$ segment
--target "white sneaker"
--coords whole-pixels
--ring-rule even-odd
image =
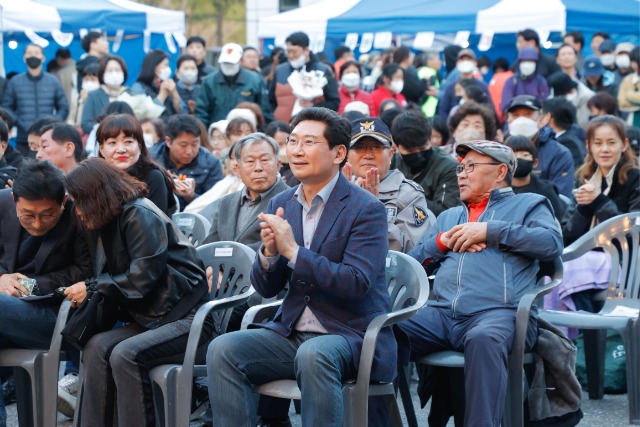
[[[58,383],[58,388],[57,411],[69,418],[73,419],[76,405],[76,398],[79,380],[77,373],[71,373],[64,376]]]

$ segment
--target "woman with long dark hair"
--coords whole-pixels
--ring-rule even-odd
[[[174,185],[169,175],[159,166],[152,159],[145,144],[141,125],[136,118],[128,114],[109,115],[101,121],[96,134],[96,139],[99,146],[99,157],[103,158],[112,165],[126,172],[141,181],[147,184],[148,191],[147,198],[153,202],[158,208],[170,217],[176,208],[176,202],[173,195]]]
[[[630,149],[624,122],[615,116],[605,115],[592,119],[586,131],[587,151],[585,162],[577,171],[578,189],[574,191],[577,207],[564,226],[563,233],[565,245],[570,244],[585,233],[596,224],[621,214],[640,210],[640,171],[638,167],[638,160]]]
[[[164,105],[165,109],[161,116],[165,119],[173,115],[181,113],[181,99],[177,89],[175,81],[171,77],[172,71],[169,65],[169,57],[164,51],[158,49],[150,51],[144,58],[141,69],[136,81],[131,88],[132,95],[145,94],[151,97],[157,104]]]
[[[597,224],[619,215],[640,210],[640,172],[637,159],[630,148],[623,121],[617,117],[606,115],[597,117],[590,122],[586,132],[587,150],[585,162],[577,171],[577,182],[579,186],[574,192],[577,205],[575,211],[566,214],[563,229],[563,239],[566,247],[586,233]],[[557,295],[564,295],[562,303],[570,309],[598,312],[602,307],[603,302],[593,298],[593,294],[608,287],[611,268],[611,261],[609,256],[599,250],[592,250],[578,258],[564,263],[565,279],[557,291]],[[585,271],[589,271],[588,280],[585,282]],[[551,305],[545,304],[550,308],[558,308]],[[571,301],[567,302],[569,296]]]
[[[106,302],[114,306],[113,312],[118,313],[118,320],[126,322],[125,326],[97,334],[90,339],[83,351],[83,380],[84,388],[79,413],[81,426],[156,426],[150,369],[164,363],[181,363],[186,346],[190,327],[196,311],[208,298],[208,288],[204,266],[195,249],[168,217],[146,198],[147,185],[99,158],[91,158],[82,162],[65,177],[65,186],[74,203],[74,209],[80,222],[90,233],[88,239],[94,265],[94,277],[70,286],[65,292],[73,307],[81,304],[87,296],[87,289],[100,294]],[[203,356],[213,328],[210,322],[205,327],[200,343]]]

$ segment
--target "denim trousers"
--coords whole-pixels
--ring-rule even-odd
[[[155,413],[150,371],[153,367],[169,363],[182,363],[190,329],[195,309],[184,318],[150,330],[136,323],[95,335],[87,344],[82,354],[82,366],[83,393],[80,405],[80,425],[94,427],[102,426],[137,427],[144,426],[155,427]],[[201,342],[201,355],[206,349],[207,337],[202,337]]]
[[[435,352],[449,350],[464,352],[464,375],[465,403],[464,425],[472,427],[499,426],[503,411],[507,388],[508,366],[508,356],[512,347],[515,330],[516,309],[491,309],[476,314],[455,319],[449,316],[450,310],[426,306],[411,319],[401,322],[400,327],[409,335],[412,361]],[[538,331],[537,320],[532,318],[529,322],[525,343],[525,351],[529,351],[536,344]]]
[[[302,393],[301,406],[302,426],[342,426],[343,413],[342,382],[355,376],[356,369],[353,363],[352,352],[346,339],[338,335],[327,335],[314,333],[294,332],[289,338],[267,329],[252,329],[223,334],[212,341],[207,352],[207,370],[209,381],[209,392],[213,418],[219,426],[250,427],[256,426],[256,404],[252,386],[280,379],[296,380]]]
[[[0,294],[0,348],[23,348],[44,349],[49,348],[57,316],[57,307],[41,302],[28,302],[7,294]],[[6,427],[6,413],[3,394],[0,392],[0,427]]]

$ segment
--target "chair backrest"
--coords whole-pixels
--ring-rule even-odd
[[[611,272],[609,278],[608,299],[621,298],[636,300],[640,298],[640,256],[639,252],[640,230],[640,211],[620,215],[603,222],[592,229],[564,250],[562,258],[565,261],[575,259],[595,248],[600,248],[611,257]]]
[[[392,310],[395,311],[408,307],[423,299],[425,303],[429,294],[429,286],[428,279],[423,267],[413,258],[403,253],[391,250],[389,250],[386,260],[386,274],[387,284],[392,303]]]
[[[197,247],[197,251],[206,267],[213,267],[213,282],[211,287],[210,300],[216,300],[233,296],[248,290],[251,286],[250,279],[250,274],[255,256],[255,251],[240,243],[229,241],[221,241]],[[219,334],[224,333],[227,329],[233,309],[217,311],[212,312]]]
[[[208,236],[211,226],[210,222],[202,215],[195,213],[181,212],[173,215],[172,220],[177,225],[180,230],[191,242],[197,248],[204,240]]]

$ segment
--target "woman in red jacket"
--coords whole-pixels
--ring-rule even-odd
[[[404,84],[404,70],[397,64],[387,64],[383,69],[382,74],[376,84],[376,88],[371,95],[373,100],[374,108],[371,112],[373,117],[378,117],[381,102],[387,99],[394,99],[399,103],[402,108],[406,108],[407,104],[406,98],[401,94]]]
[[[339,74],[341,77],[341,84],[339,89],[340,101],[340,105],[338,110],[338,114],[342,115],[346,105],[351,102],[358,101],[364,102],[369,108],[370,114],[374,114],[374,105],[370,94],[360,88],[362,74],[360,64],[354,61],[347,61],[339,68]]]

